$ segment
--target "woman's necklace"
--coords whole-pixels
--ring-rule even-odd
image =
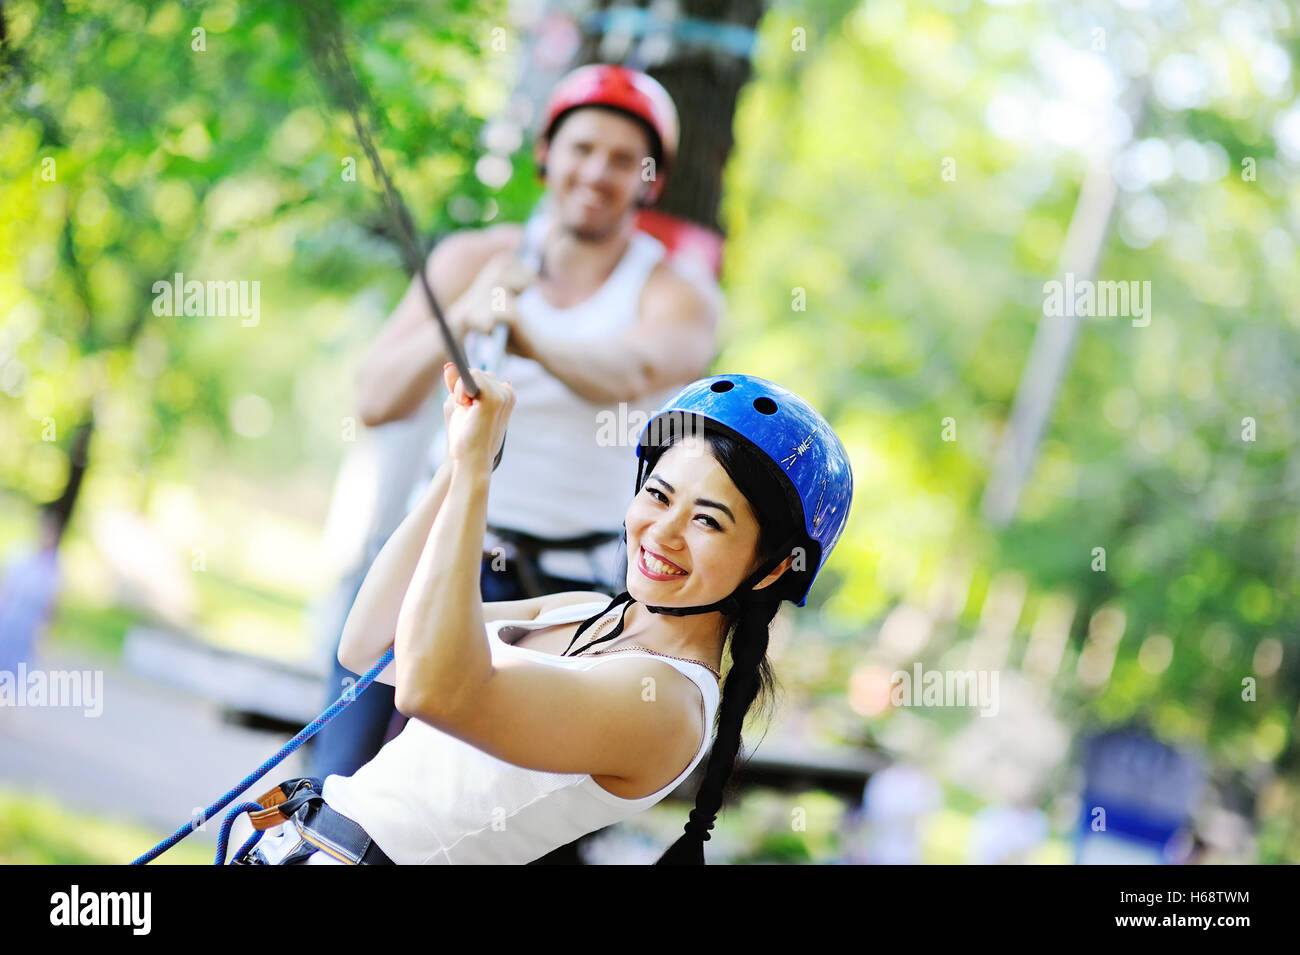
[[[715,677],[721,683],[721,677],[719,671],[712,666],[702,661],[669,655],[637,645],[627,647],[588,651],[588,655],[600,655],[617,652],[642,651],[654,655],[696,664],[706,667]],[[608,618],[607,621],[600,623],[592,632],[592,637],[599,636],[606,623],[612,622],[612,618]]]

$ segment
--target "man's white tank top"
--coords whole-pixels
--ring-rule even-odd
[[[351,776],[327,775],[322,790],[327,804],[359,823],[396,864],[526,864],[588,833],[636,815],[664,799],[694,770],[707,751],[721,694],[717,679],[705,665],[644,652],[628,651],[616,656],[649,656],[669,664],[691,679],[701,689],[700,744],[686,768],[664,788],[639,799],[624,799],[605,790],[589,775],[540,772],[504,762],[413,717],[399,734]],[[490,621],[486,629],[493,660],[522,655],[543,665],[586,670],[615,656],[564,657],[507,643],[501,632],[503,628],[515,639],[528,629],[583,620],[601,611],[608,601],[559,607],[532,620]],[[330,864],[338,861],[317,850],[307,864]],[[268,830],[270,842],[288,836]],[[610,610],[610,614],[622,614],[622,604]]]
[[[507,430],[505,453],[490,482],[486,523],[546,538],[567,538],[603,531],[619,532],[634,491],[637,461],[635,447],[643,424],[680,389],[673,387],[642,396],[619,407],[586,401],[535,361],[507,353],[496,374],[511,383],[517,398]],[[634,231],[624,255],[598,292],[572,308],[551,307],[534,285],[517,298],[521,321],[553,337],[595,340],[613,335],[636,320],[643,286],[666,252],[662,243],[644,232]],[[543,573],[621,590],[621,581],[612,581],[624,544],[617,539],[588,554],[578,551],[548,551],[538,560]],[[440,431],[430,455],[435,469],[445,455],[445,432]],[[489,531],[484,548],[490,552],[497,540]],[[544,229],[543,219],[529,224],[530,229]]]

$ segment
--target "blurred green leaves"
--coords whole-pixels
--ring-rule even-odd
[[[1227,766],[1293,755],[1300,676],[1298,557],[1300,333],[1296,72],[1297,26],[1269,2],[1171,4],[1165,14],[1107,2],[1013,5],[874,2],[782,3],[764,17],[754,79],[741,95],[723,213],[728,228],[726,348],[716,365],[772,378],[805,396],[832,420],[852,456],[857,489],[848,529],[809,603],[855,639],[900,601],[928,593],[954,554],[973,565],[955,621],[960,639],[976,628],[989,579],[1011,570],[1030,582],[1022,638],[1043,595],[1064,591],[1080,604],[1062,668],[1071,666],[1098,607],[1123,606],[1126,626],[1105,690],[1069,701],[1108,721],[1148,712],[1163,731],[1206,739]],[[168,470],[187,480],[224,467],[280,487],[301,473],[325,485],[343,450],[340,422],[352,413],[350,367],[406,285],[371,174],[344,118],[325,102],[307,67],[294,6],[87,1],[55,5],[9,3],[0,143],[0,482],[38,501],[55,496],[66,473],[66,436],[97,399],[96,467],[118,474]],[[474,177],[481,124],[504,106],[506,90],[483,44],[503,4],[346,2],[340,4],[361,76],[380,114],[381,151],[424,236],[523,216],[538,192],[525,157],[500,191]],[[1106,131],[1122,133],[1116,209],[1097,278],[1151,283],[1153,312],[1147,328],[1118,317],[1085,320],[1015,523],[997,532],[980,518],[979,503],[1043,311],[1043,284],[1054,276],[1095,138],[1083,118],[1100,102]],[[247,329],[235,318],[153,316],[150,288],[179,271],[188,278],[261,282],[262,322]],[[269,431],[249,439],[231,424],[254,395],[272,409]],[[1242,679],[1259,679],[1257,703],[1242,702]],[[1095,549],[1105,548],[1106,570],[1093,570]]]
[[[293,5],[87,3],[56,5],[18,2],[4,7],[10,47],[0,126],[0,388],[0,481],[39,502],[59,491],[56,459],[65,436],[97,401],[101,424],[94,444],[95,465],[126,472],[210,467],[217,447],[222,461],[265,475],[308,466],[326,483],[343,450],[341,421],[352,414],[351,365],[405,285],[376,186],[349,126],[317,88],[300,43],[302,26]],[[486,112],[502,101],[501,77],[482,68],[480,47],[490,7],[461,1],[431,9],[422,4],[343,3],[340,7],[357,68],[376,105],[383,157],[427,240],[461,225],[445,211],[454,196],[478,216],[518,214],[536,194],[536,185],[522,174],[501,194],[482,185],[472,174],[477,136]],[[238,317],[152,315],[153,285],[180,272],[188,279],[260,283],[262,321],[243,328]],[[230,424],[242,395],[255,394],[275,409],[272,431],[255,441],[240,438]]]
[[[738,367],[785,383],[825,410],[851,449],[857,486],[848,530],[832,562],[844,581],[822,599],[846,631],[930,590],[948,553],[969,555],[987,575],[1004,568],[1026,574],[1034,592],[1063,591],[1081,599],[1075,640],[1096,608],[1116,601],[1128,616],[1111,682],[1100,696],[1078,701],[1109,719],[1121,720],[1158,701],[1179,715],[1166,723],[1225,752],[1265,724],[1282,727],[1292,747],[1300,692],[1298,560],[1300,315],[1295,293],[1300,166],[1281,159],[1272,135],[1295,105],[1297,28],[1268,3],[1178,5],[1176,17],[1088,2],[1059,6],[882,2],[847,8],[784,3],[766,17],[756,79],[744,92],[736,120],[739,149],[728,171],[726,280],[732,334],[718,367]],[[1086,319],[1014,524],[997,532],[980,517],[979,500],[1043,310],[1043,284],[1054,276],[1091,144],[1080,122],[1108,82],[1117,98],[1146,89],[1141,119],[1120,153],[1121,190],[1097,279],[1151,282],[1152,322],[1141,328],[1122,317]],[[1253,673],[1255,647],[1280,637],[1285,661],[1255,705],[1242,705],[1240,679]],[[1151,635],[1165,634],[1173,657],[1166,666],[1139,665]],[[1218,627],[1235,635],[1228,653],[1208,659],[1201,638]],[[1208,79],[1200,92],[1194,67],[1174,58],[1194,49]],[[805,53],[791,47],[796,26],[811,37]],[[1098,546],[1109,555],[1104,573],[1090,566]],[[1247,156],[1261,172],[1253,181],[1243,174]],[[1029,612],[1016,628],[1022,636],[1035,622]],[[957,440],[941,436],[949,418]],[[797,288],[807,310],[791,306]]]

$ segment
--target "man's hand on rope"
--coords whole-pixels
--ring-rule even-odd
[[[467,335],[472,332],[490,335],[495,325],[504,324],[509,329],[507,351],[525,358],[535,358],[518,310],[517,296],[538,278],[536,271],[521,262],[515,252],[503,251],[488,260],[471,286],[453,305],[447,316],[450,329],[459,341],[464,342]]]

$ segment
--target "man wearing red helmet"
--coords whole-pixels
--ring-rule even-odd
[[[624,456],[639,423],[655,413],[678,388],[707,374],[717,350],[718,293],[667,265],[663,244],[634,226],[639,210],[658,201],[678,152],[679,121],[669,94],[650,76],[617,66],[595,65],[575,69],[558,83],[544,112],[534,155],[547,188],[545,219],[453,232],[434,249],[427,262],[428,278],[457,340],[506,325],[507,354],[496,373],[511,382],[519,401],[490,496],[482,573],[483,599],[500,602],[572,590],[605,591],[619,575],[621,521],[633,489],[625,486]],[[365,424],[374,426],[413,415],[441,383],[446,349],[415,280],[358,368],[356,381],[358,410]],[[351,773],[378,750],[384,734],[372,716],[364,733],[346,724],[366,719],[356,704],[322,733],[313,774]],[[368,741],[344,754],[338,737],[345,733]],[[524,265],[525,246],[540,253],[540,270]],[[610,423],[621,431],[611,442]]]
[[[574,308],[599,293],[633,247],[649,238],[635,229],[636,212],[659,199],[678,148],[677,114],[666,91],[648,75],[616,66],[594,65],[578,68],[559,82],[547,108],[535,149],[539,170],[548,188],[548,221],[542,244],[541,278],[518,262],[526,232],[520,223],[464,230],[449,235],[429,256],[428,273],[438,300],[451,303],[446,316],[458,339],[470,331],[488,332],[498,321],[509,325],[508,352],[535,361],[575,393],[593,402],[616,404],[689,382],[707,371],[716,351],[716,300],[660,260],[646,276],[635,305],[635,321],[598,341],[571,341],[538,323],[521,321],[516,298],[525,287],[533,286],[554,309]],[[411,415],[437,385],[447,356],[415,280],[363,361],[357,376],[358,407],[364,423],[373,426]]]

